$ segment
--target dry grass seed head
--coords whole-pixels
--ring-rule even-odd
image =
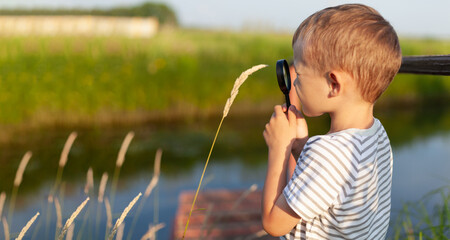
[[[36,219],[40,214],[38,211],[27,223],[21,231],[19,235],[16,239],[17,240],[21,240],[24,236],[25,234],[34,222]]]
[[[79,205],[75,212],[73,212],[71,216],[66,222],[60,234],[58,239],[61,240],[62,240],[65,234],[70,226],[81,211],[89,200],[89,197],[87,197],[87,199]]]
[[[6,198],[6,193],[3,191],[0,195],[0,217],[1,219],[2,215],[4,205]]]
[[[68,155],[73,144],[77,136],[77,134],[76,132],[72,132],[68,137],[68,138],[65,143],[63,150],[60,157],[59,167],[63,168],[66,164],[67,163]]]
[[[125,223],[124,223],[120,224],[120,225],[117,231],[116,240],[122,240],[124,231]]]
[[[261,64],[259,65],[253,66],[253,67],[241,73],[241,74],[236,80],[232,89],[230,98],[228,98],[224,108],[223,114],[223,118],[227,116],[233,102],[237,95],[239,91],[240,86],[244,83],[248,76],[257,71],[269,65]]]
[[[22,159],[20,163],[17,171],[16,174],[14,182],[14,186],[17,187],[21,184],[23,178],[23,174],[28,163],[32,155],[33,154],[29,151],[27,152],[26,152]]]
[[[125,155],[129,146],[130,143],[134,136],[134,131],[133,133],[132,131],[128,133],[124,139],[121,146],[116,163],[116,167],[120,167],[119,168],[122,166],[125,159]]]
[[[157,184],[159,180],[160,170],[160,166],[162,154],[162,150],[160,149],[158,149],[156,153],[154,167],[154,174],[149,184],[146,189],[145,194],[144,192],[144,197],[148,197],[151,193],[153,189]]]
[[[108,178],[108,175],[105,171],[102,175],[102,176],[99,187],[98,202],[102,203],[104,198],[104,195]]]
[[[3,227],[4,231],[5,239],[10,239],[9,226],[5,217],[3,217],[2,220]]]
[[[112,226],[112,215],[111,206],[108,198],[106,196],[105,201],[105,206],[107,218],[107,228],[111,228]]]
[[[86,179],[86,184],[84,190],[85,194],[87,195],[91,192],[92,192],[94,187],[93,172],[92,167],[90,167],[87,172]]]
[[[58,228],[62,228],[62,215],[61,206],[58,198],[56,197],[55,196],[54,200],[56,212],[57,218],[57,226]]]
[[[164,223],[160,223],[156,225],[149,225],[149,228],[147,232],[142,236],[141,240],[155,239],[155,236],[156,232],[165,227],[165,225]]]
[[[124,210],[121,215],[117,220],[112,231],[111,232],[110,236],[109,234],[109,239],[111,240],[113,239],[116,232],[118,228],[122,223],[129,212],[135,204],[142,194],[143,193],[139,193],[129,204]]]
[[[74,232],[75,224],[74,222],[69,228],[67,232],[66,239],[67,240],[72,240]]]

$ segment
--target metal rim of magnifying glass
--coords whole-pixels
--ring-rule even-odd
[[[278,83],[279,87],[284,94],[288,94],[290,90],[291,84],[290,73],[288,64],[286,60],[284,59],[280,59],[282,60],[278,60],[276,64],[276,71]],[[287,80],[287,84],[285,81],[284,76],[285,76]],[[285,73],[284,75],[283,70],[284,68]]]

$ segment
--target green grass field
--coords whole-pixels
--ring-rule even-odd
[[[281,58],[291,59],[291,36],[287,34],[245,33],[218,32],[194,30],[171,29],[162,31],[156,36],[150,39],[67,37],[0,37],[0,125],[31,125],[63,123],[82,123],[142,120],[192,116],[207,116],[213,114],[220,114],[236,77],[244,70],[254,65],[262,63],[269,64],[269,67],[254,74],[242,87],[234,108],[240,111],[270,109],[272,104],[283,100],[276,84],[274,63]],[[448,99],[450,95],[450,81],[449,77],[412,75],[400,75],[394,82],[382,98],[381,103],[401,101],[406,102],[416,102],[425,99]],[[450,50],[450,41],[401,39],[403,55],[449,54]]]

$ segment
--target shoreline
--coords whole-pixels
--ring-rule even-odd
[[[194,122],[209,121],[221,118],[223,109],[219,108],[197,109],[199,108],[181,109],[174,108],[174,110],[161,110],[145,111],[141,110],[129,111],[100,111],[94,115],[68,114],[53,112],[41,112],[28,120],[18,123],[4,124],[0,124],[0,144],[8,143],[16,133],[31,132],[44,129],[58,128],[65,129],[82,129],[97,128],[128,127],[139,126],[149,124],[156,127],[169,124],[188,125]],[[450,96],[448,97],[423,99],[405,98],[398,98],[394,100],[381,98],[375,105],[374,112],[408,111],[413,111],[419,109],[446,109],[450,108],[448,104],[450,100]],[[262,117],[270,117],[274,105],[283,103],[281,102],[270,102],[258,104],[253,104],[237,102],[230,111],[228,119],[239,118],[245,118],[253,116]]]

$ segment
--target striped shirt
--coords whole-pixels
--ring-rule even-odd
[[[388,137],[382,125],[378,119],[374,119],[374,124],[368,129],[349,129],[330,134],[311,137],[305,145],[298,161],[292,178],[284,189],[283,193],[289,205],[298,215],[301,219],[291,232],[280,239],[384,239],[388,228],[390,213],[392,169],[392,151]]]

